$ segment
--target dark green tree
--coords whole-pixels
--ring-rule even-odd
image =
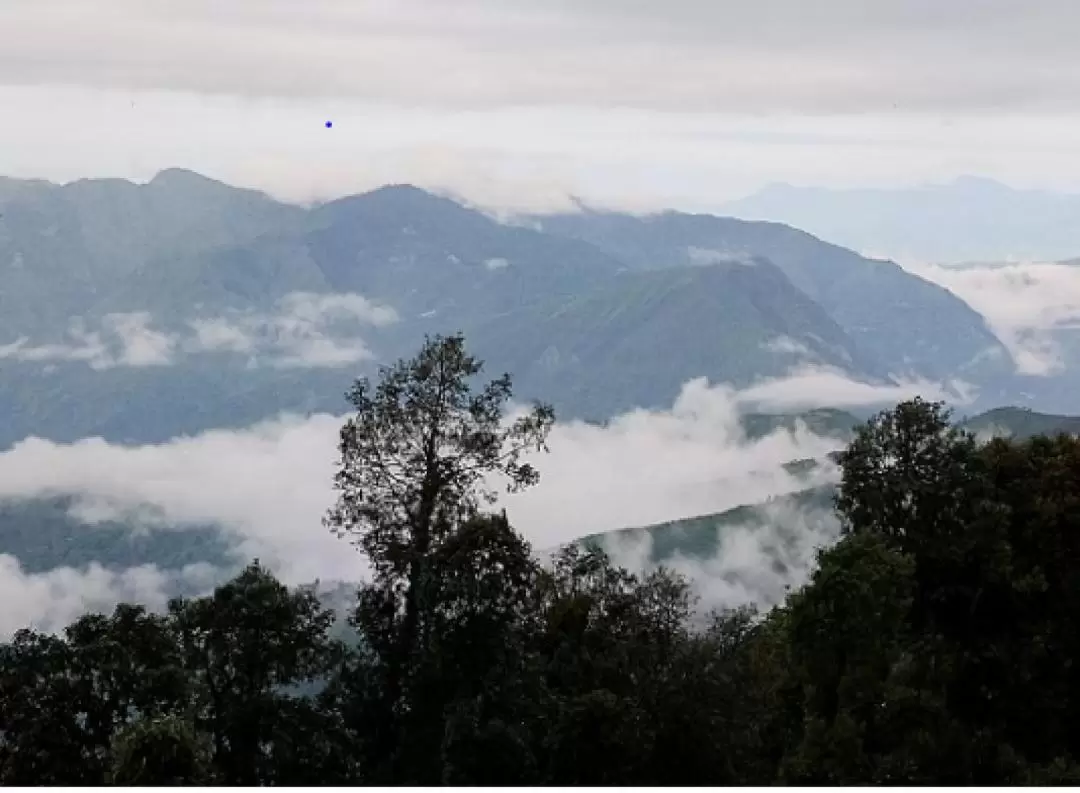
[[[85,730],[85,715],[79,712],[75,694],[75,682],[70,674],[71,650],[61,638],[22,629],[0,649],[0,783],[6,786],[59,785],[100,785],[104,778],[104,758],[97,758]]]
[[[193,682],[194,729],[209,736],[215,773],[221,784],[236,785],[286,784],[297,785],[333,780],[347,774],[341,752],[335,744],[334,719],[319,713],[314,700],[290,692],[291,688],[326,677],[340,660],[341,648],[327,637],[333,617],[309,590],[290,591],[256,562],[231,581],[217,588],[211,597],[173,600],[168,607],[185,667]]]
[[[1076,677],[1070,659],[1080,649],[1075,619],[1080,501],[1074,495],[1080,480],[1080,454],[1076,438],[1037,438],[1024,442],[997,440],[983,447],[950,426],[942,407],[915,400],[879,416],[865,427],[842,457],[843,477],[837,504],[848,533],[876,537],[911,560],[911,582],[906,646],[887,676],[889,709],[911,737],[894,745],[883,759],[879,747],[860,775],[848,767],[849,781],[868,782],[887,774],[891,779],[949,784],[1009,784],[1031,779],[1068,778],[1076,764]],[[874,576],[873,567],[852,562],[852,586],[865,585]],[[870,722],[853,717],[852,734],[865,743]],[[851,747],[835,747],[837,756],[855,757]],[[814,584],[798,597],[814,598]],[[823,631],[830,642],[836,629]],[[870,682],[857,690],[873,691]]]
[[[189,786],[213,784],[211,749],[206,735],[197,733],[190,719],[181,716],[142,717],[119,731],[114,740],[111,754],[112,764],[108,780],[112,785],[129,786]]]
[[[119,605],[111,616],[87,614],[65,629],[63,638],[23,632],[4,648],[0,671],[0,724],[4,724],[4,736],[0,744],[11,751],[3,760],[5,783],[20,784],[26,779],[56,780],[55,784],[102,784],[107,772],[110,747],[116,732],[137,717],[169,713],[185,703],[188,691],[179,656],[166,622],[139,606]]]
[[[544,668],[547,712],[540,758],[544,783],[565,785],[596,784],[733,784],[743,781],[755,743],[751,725],[734,712],[746,693],[739,688],[750,679],[748,641],[752,632],[749,612],[719,614],[708,627],[695,627],[692,596],[687,582],[663,569],[641,577],[616,566],[599,550],[570,547],[558,554],[538,582],[536,598],[542,621],[537,641]]]
[[[521,563],[504,531],[481,532],[480,508],[496,502],[495,479],[512,492],[536,483],[539,474],[522,456],[530,450],[542,450],[554,418],[551,409],[541,405],[509,422],[503,414],[511,395],[511,381],[507,374],[474,391],[473,382],[483,365],[467,353],[462,336],[429,338],[416,357],[383,369],[377,386],[361,378],[348,395],[356,413],[342,428],[340,438],[341,465],[334,481],[340,497],[325,521],[338,536],[347,536],[365,552],[375,578],[361,593],[355,618],[365,642],[355,661],[367,666],[354,670],[353,704],[363,701],[368,711],[361,719],[378,719],[382,727],[368,730],[364,743],[394,781],[439,782],[442,774],[435,762],[444,735],[439,718],[426,716],[437,700],[420,693],[432,689],[431,659],[437,658],[443,669],[485,668],[462,658],[437,656],[435,646],[461,642],[441,632],[460,610],[475,635],[477,620],[494,619],[507,598],[500,594],[484,609],[470,590],[492,589],[483,568],[505,558],[512,569]],[[481,644],[498,645],[501,637],[494,633]],[[512,591],[514,578],[509,574],[503,582]],[[445,680],[440,685],[453,687],[464,683]]]

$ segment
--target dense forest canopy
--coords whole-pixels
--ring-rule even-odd
[[[870,419],[840,456],[842,478],[835,505],[844,529],[839,543],[821,550],[812,580],[771,611],[697,612],[689,583],[666,571],[634,576],[593,548],[571,547],[541,563],[483,486],[497,475],[512,489],[536,483],[524,452],[543,448],[553,413],[541,404],[512,424],[503,420],[510,379],[476,386],[480,364],[453,335],[430,339],[416,357],[385,370],[378,384],[360,380],[349,395],[356,413],[341,430],[338,497],[325,522],[369,556],[375,575],[359,589],[345,634],[311,590],[286,588],[257,561],[206,597],[175,599],[162,615],[133,604],[80,618],[57,637],[25,629],[0,648],[0,784],[186,784],[306,785],[327,784],[1033,784],[1080,782],[1080,671],[1073,662],[1080,645],[1080,440],[1067,435],[981,442],[952,424],[944,406],[915,399]]]

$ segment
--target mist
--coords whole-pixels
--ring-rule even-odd
[[[1062,345],[1061,333],[1080,329],[1080,266],[1074,263],[1023,262],[1002,262],[959,266],[936,265],[924,263],[904,263],[905,268],[952,291],[986,318],[991,328],[1010,352],[1019,373],[1040,376],[1055,375],[1076,364]]]
[[[289,585],[321,580],[362,580],[368,569],[361,555],[322,526],[321,519],[336,497],[331,483],[337,462],[336,443],[343,416],[321,415],[281,416],[242,430],[214,430],[156,445],[127,446],[90,438],[67,445],[30,437],[0,455],[0,499],[36,498],[68,494],[77,498],[71,514],[84,522],[136,515],[140,524],[177,530],[215,523],[235,539],[243,557],[257,556]],[[591,533],[722,511],[835,479],[835,471],[825,466],[813,481],[794,477],[782,465],[795,459],[818,458],[838,448],[838,441],[799,428],[752,440],[743,434],[738,418],[767,394],[800,391],[802,403],[834,404],[836,400],[877,404],[916,394],[918,389],[877,388],[851,382],[800,372],[788,380],[775,380],[741,391],[696,380],[688,383],[669,411],[632,411],[600,426],[576,422],[556,424],[549,438],[550,453],[532,459],[542,475],[539,486],[501,501],[513,523],[536,549],[547,549]],[[144,569],[114,574],[98,570],[56,570],[28,577],[8,558],[0,570],[0,589],[21,606],[14,624],[55,624],[84,608],[99,608],[129,598],[159,605],[175,571]],[[718,559],[683,564],[728,599],[775,597],[777,579],[765,569],[773,563],[756,551],[768,538],[735,534],[726,539]],[[813,515],[784,524],[797,560],[791,568],[805,569],[808,550],[822,533]],[[738,585],[711,580],[734,566],[744,572]]]

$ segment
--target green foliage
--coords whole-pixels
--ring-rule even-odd
[[[167,716],[154,719],[141,719],[124,728],[117,734],[112,747],[112,768],[108,779],[111,784],[123,786],[189,786],[213,783],[210,769],[211,754],[207,739],[196,732],[192,724],[182,718]]]

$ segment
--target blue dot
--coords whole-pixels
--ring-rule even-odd
[[[325,123],[325,127],[329,129],[330,128],[332,127],[333,123],[332,121],[326,121]]]

